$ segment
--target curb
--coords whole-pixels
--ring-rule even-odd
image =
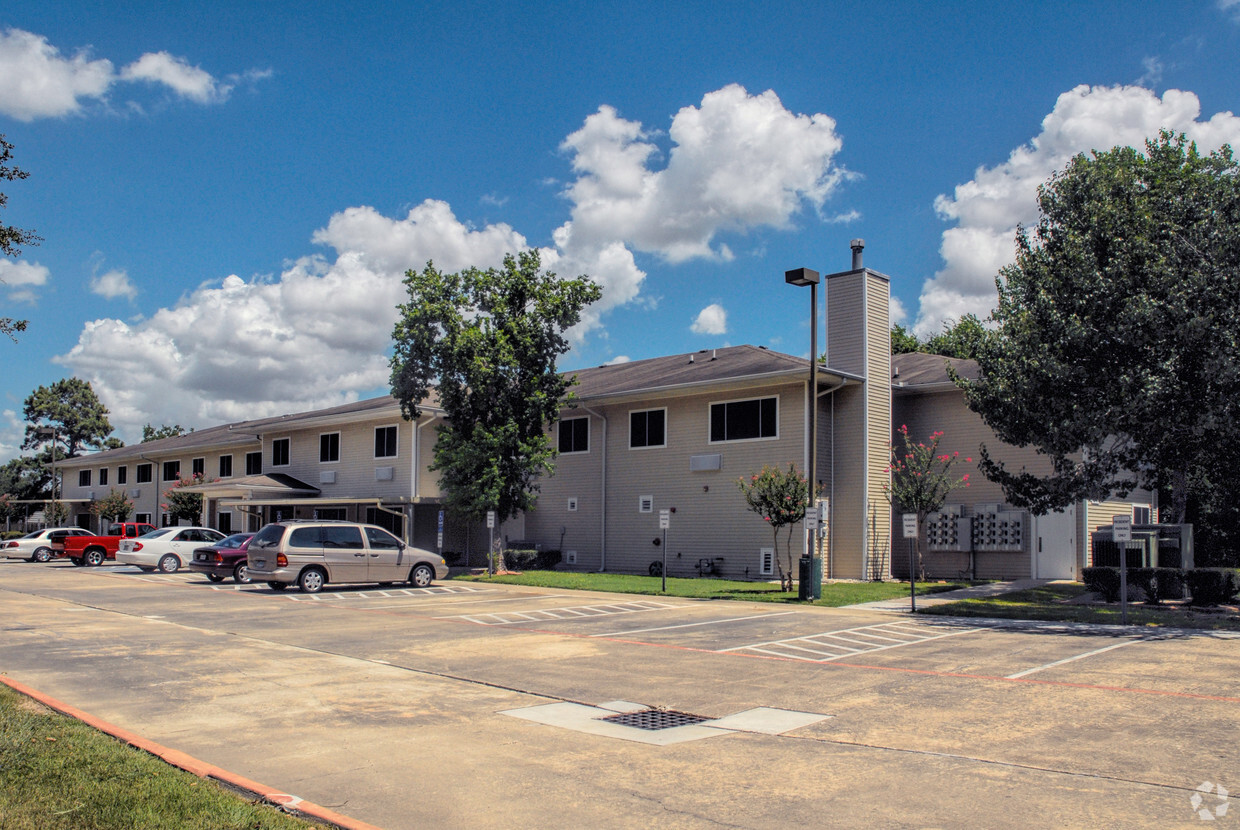
[[[268,786],[199,760],[185,753],[163,746],[42,693],[8,677],[0,676],[0,682],[16,691],[56,711],[78,720],[127,744],[157,757],[172,765],[202,778],[218,781],[233,789],[253,796],[287,813],[317,821],[342,830],[383,830],[377,826],[357,820],[293,795],[277,791]]]

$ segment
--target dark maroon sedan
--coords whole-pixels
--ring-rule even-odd
[[[188,566],[191,571],[205,574],[211,582],[221,582],[230,576],[239,584],[248,584],[250,580],[247,574],[247,554],[248,544],[254,532],[232,534],[214,545],[195,548]]]

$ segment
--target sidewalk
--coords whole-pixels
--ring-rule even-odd
[[[916,602],[918,609],[966,599],[993,596],[1043,586],[1056,580],[1046,579],[1024,579],[1011,581],[987,583],[956,590],[917,596]],[[910,612],[910,598],[906,595],[902,597],[858,604],[845,607],[851,608],[896,612]]]

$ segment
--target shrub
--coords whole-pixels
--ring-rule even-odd
[[[504,562],[506,569],[519,571],[534,570],[553,570],[558,565],[562,558],[561,552],[557,550],[542,551],[522,548],[523,549],[508,549],[504,551]]]
[[[1133,568],[1128,570],[1127,576],[1129,585],[1141,588],[1148,604],[1159,604],[1162,600],[1183,598],[1183,573],[1177,568]]]
[[[1194,568],[1185,572],[1185,581],[1191,596],[1191,604],[1197,606],[1214,606],[1228,601],[1240,591],[1240,577],[1235,570],[1220,568]]]
[[[1095,566],[1083,568],[1082,573],[1083,582],[1091,591],[1101,594],[1104,600],[1109,603],[1118,601],[1120,594],[1120,576],[1119,569],[1114,567]]]

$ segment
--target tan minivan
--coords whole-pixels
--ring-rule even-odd
[[[379,526],[339,521],[306,521],[292,520],[265,525],[250,541],[248,551],[248,575],[253,582],[265,581],[274,590],[283,590],[294,583],[305,593],[317,593],[328,583],[407,582],[416,587],[427,587],[433,580],[447,578],[449,568],[442,557],[429,551],[408,545]]]

